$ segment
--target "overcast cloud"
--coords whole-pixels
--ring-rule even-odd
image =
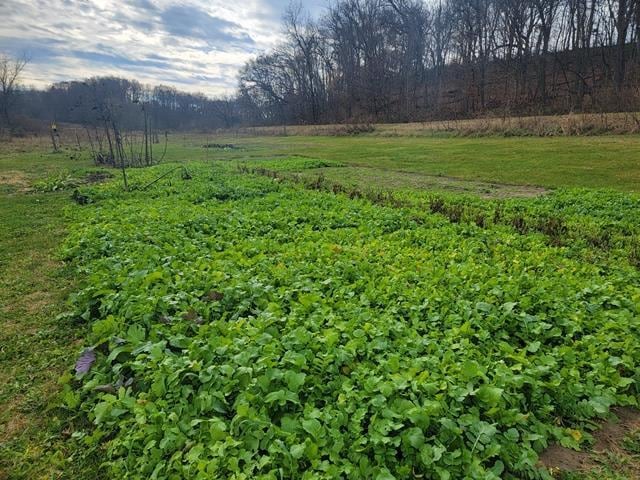
[[[93,75],[115,75],[137,79],[144,83],[172,85],[182,90],[202,92],[211,95],[231,93],[237,85],[237,72],[244,62],[262,51],[273,47],[280,38],[280,20],[289,0],[194,0],[188,1],[142,0],[0,0],[0,51],[12,55],[26,55],[31,60],[24,76],[25,83],[41,88],[55,81],[82,79]],[[312,12],[317,15],[323,9],[317,1],[313,3]]]

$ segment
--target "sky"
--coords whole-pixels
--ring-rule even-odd
[[[230,94],[236,89],[238,71],[246,61],[275,46],[281,37],[281,19],[289,0],[52,0],[0,0],[0,52],[12,56],[27,56],[29,62],[23,76],[23,84],[41,88],[58,81],[78,80],[97,75],[115,75],[135,79],[147,84],[171,85],[181,90],[204,93],[211,96]],[[315,17],[324,9],[324,1],[307,1],[302,3]]]

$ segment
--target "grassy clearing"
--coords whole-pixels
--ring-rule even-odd
[[[376,187],[396,189],[404,183],[408,174],[418,174],[420,179],[406,182],[409,187],[482,192],[486,185],[474,186],[473,182],[554,188],[565,187],[609,188],[632,192],[640,192],[640,135],[541,138],[535,137],[515,137],[511,138],[489,137],[467,138],[452,137],[436,138],[407,136],[381,137],[366,135],[355,137],[310,136],[273,136],[261,137],[176,134],[171,136],[164,161],[224,160],[245,161],[261,161],[303,156],[350,166],[349,177],[354,183],[367,182]],[[47,142],[42,138],[37,141],[39,155],[27,154],[34,169],[49,168],[53,155],[47,153]],[[235,149],[202,148],[206,143],[233,144]],[[15,148],[24,152],[34,150],[27,140],[17,144]],[[67,162],[79,154],[71,149],[58,157]],[[156,154],[160,155],[165,146],[161,143],[155,147]],[[14,152],[14,159],[26,153]]]
[[[305,136],[271,137],[218,137],[202,135],[184,135],[174,137],[167,151],[166,161],[204,160],[261,161],[303,157],[342,164],[350,167],[349,176],[356,183],[360,181],[369,182],[372,187],[395,189],[403,183],[407,174],[417,174],[422,180],[409,181],[406,185],[440,189],[443,181],[449,182],[443,188],[448,191],[455,182],[453,189],[477,191],[472,182],[553,188],[564,187],[610,188],[632,192],[640,192],[640,135],[590,137],[516,138],[483,137],[477,138],[419,138],[406,136],[383,138],[371,136],[347,137]],[[235,144],[235,149],[204,149],[202,145],[213,140],[217,142]]]
[[[375,168],[379,172],[377,184],[382,187],[393,187],[395,180],[387,181],[388,176],[398,172],[437,176],[453,177],[462,180],[547,187],[573,187],[612,188],[627,191],[640,191],[640,136],[630,136],[539,138],[420,138],[403,137],[382,138],[364,137],[272,137],[256,139],[237,139],[235,143],[248,149],[244,154],[236,154],[236,159],[255,156],[300,155],[339,162],[355,168]],[[233,155],[225,152],[220,158]]]

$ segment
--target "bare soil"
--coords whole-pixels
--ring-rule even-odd
[[[624,448],[625,439],[630,435],[636,433],[640,430],[640,411],[636,409],[627,407],[613,408],[614,417],[602,423],[601,427],[593,434],[594,443],[590,451],[577,451],[555,444],[546,449],[540,456],[540,463],[552,473],[565,472],[588,473],[598,472],[602,466],[608,463],[612,455],[620,459],[619,463],[624,465],[625,473],[632,479],[640,479],[640,459]]]

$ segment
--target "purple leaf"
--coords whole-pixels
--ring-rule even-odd
[[[96,355],[93,348],[86,348],[80,356],[76,362],[75,368],[76,374],[86,374],[90,369],[92,365],[96,359]]]

